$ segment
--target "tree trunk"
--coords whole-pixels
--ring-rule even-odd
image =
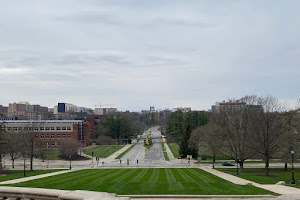
[[[244,165],[243,167],[244,161],[240,161],[242,162],[239,162],[240,166],[240,170],[242,173],[243,169]]]
[[[287,162],[285,162],[285,171],[287,171]]]
[[[269,158],[266,158],[265,161],[265,176],[269,176]]]
[[[14,170],[14,159],[12,159],[12,167]]]
[[[2,156],[0,154],[0,172],[1,174],[3,169],[2,166]]]

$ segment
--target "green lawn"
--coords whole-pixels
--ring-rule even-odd
[[[203,195],[243,195],[266,194],[273,194],[270,192],[253,186],[245,185],[236,185],[232,183],[199,169],[195,168],[139,168],[137,169],[87,169],[49,177],[25,182],[12,185],[12,186],[31,187],[55,189],[74,190],[86,190],[107,192],[112,193],[116,193],[120,195],[139,194],[180,194]]]
[[[9,170],[4,172],[8,172],[4,174],[0,174],[0,182],[14,179],[23,178],[24,176],[24,171],[22,170]],[[64,169],[55,169],[51,170],[38,170],[30,171],[26,170],[26,177],[38,175],[43,174],[50,173],[63,170]]]
[[[175,143],[167,143],[171,151],[175,158],[180,158],[179,149],[179,145]]]
[[[85,150],[84,151],[85,154],[92,156],[92,152],[94,152],[94,156],[97,156],[101,158],[106,158],[117,151],[121,149],[125,145],[97,145],[97,146],[89,148]]]
[[[287,185],[290,185],[291,177],[291,169],[287,169],[289,170],[285,172],[283,168],[272,168],[271,167],[269,176],[265,176],[264,173],[264,168],[247,168],[242,171],[239,173],[239,177],[255,182],[262,184],[275,184],[280,181],[285,181]],[[295,173],[296,187],[300,189],[300,168],[296,168],[298,169],[295,169]],[[225,172],[234,175],[236,175],[236,169],[232,169],[218,168],[217,170]]]
[[[125,151],[115,158],[116,159],[120,159],[128,152],[135,146],[135,144],[130,147]]]

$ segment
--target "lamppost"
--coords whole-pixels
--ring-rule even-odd
[[[92,162],[93,164],[93,160],[94,152],[92,152]]]
[[[237,167],[237,175],[239,175],[238,164],[239,157],[237,155],[237,161],[236,159]]]
[[[215,158],[215,154],[213,154],[213,167],[214,169]]]
[[[69,156],[70,160],[70,169],[72,169],[71,164],[71,157],[73,156]]]
[[[293,150],[291,150],[292,158],[292,177],[291,184],[295,185],[293,184],[295,184],[294,173],[294,157],[295,151]]]
[[[25,157],[23,158],[24,162],[24,177],[26,177],[26,173],[25,169],[26,165],[25,160],[26,162],[26,158]]]

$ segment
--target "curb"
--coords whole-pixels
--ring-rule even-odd
[[[146,198],[157,198],[174,199],[178,198],[191,199],[198,198],[196,199],[203,198],[214,198],[218,199],[231,198],[233,199],[238,198],[245,198],[249,199],[251,198],[255,199],[260,198],[260,199],[269,198],[278,198],[277,196],[269,195],[118,195],[118,197],[129,197],[133,199]]]

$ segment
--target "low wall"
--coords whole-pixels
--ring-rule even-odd
[[[128,200],[131,198],[127,197],[118,197],[116,194],[103,192],[98,192],[79,190],[72,191],[68,190],[45,189],[37,188],[14,187],[12,187],[0,186],[0,199],[4,199],[29,200],[101,200]]]

